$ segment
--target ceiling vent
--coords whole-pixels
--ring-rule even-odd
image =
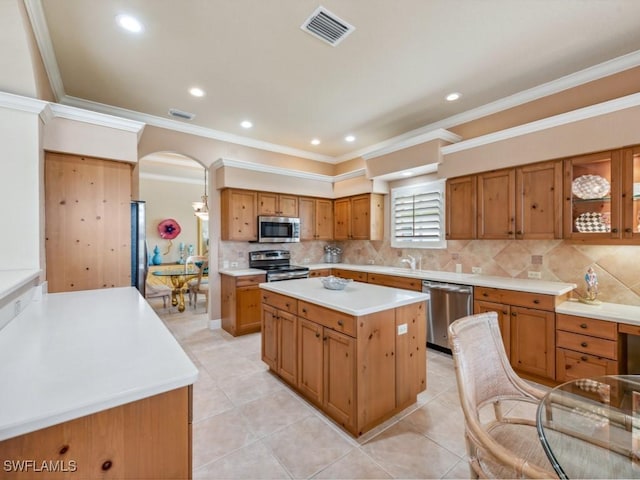
[[[171,108],[168,112],[171,116],[186,120],[192,120],[195,118],[195,114],[179,110],[180,109]]]
[[[303,24],[300,28],[308,33],[328,43],[334,47],[339,43],[356,28],[327,10],[323,7],[318,7]]]

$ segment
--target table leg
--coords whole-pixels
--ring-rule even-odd
[[[178,303],[178,310],[179,312],[183,312],[185,309],[184,291],[182,288],[178,290],[178,294],[179,298]]]

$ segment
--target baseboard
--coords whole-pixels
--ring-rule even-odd
[[[221,319],[211,319],[210,318],[208,327],[212,330],[221,328]]]

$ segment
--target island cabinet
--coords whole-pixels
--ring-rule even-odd
[[[383,240],[384,218],[384,196],[380,194],[364,194],[355,196],[337,199],[334,202],[334,240]]]
[[[301,227],[300,238],[302,241],[307,240],[333,240],[334,219],[333,206],[333,200],[329,199],[303,197],[299,197],[299,214]]]
[[[558,313],[556,321],[556,381],[563,382],[579,378],[616,374],[619,374],[619,361],[623,356],[621,351],[623,343],[618,341],[618,324],[614,322]]]
[[[351,434],[358,436],[415,402],[418,393],[426,388],[426,317],[424,301],[361,315],[352,315],[307,301],[269,292],[263,290],[263,343],[262,358],[269,367],[305,397]],[[295,337],[290,333],[282,334],[282,322],[283,310],[288,317],[293,305],[297,305],[297,320],[285,320],[290,325],[296,323],[297,330]],[[296,378],[294,382],[291,368],[282,368],[289,360],[293,350],[297,361]],[[292,338],[297,338],[297,348],[293,349],[291,344]]]
[[[221,274],[221,325],[224,330],[235,336],[261,331],[261,319],[260,315],[261,299],[259,287],[259,283],[265,282],[266,274],[246,275],[236,277],[229,275]]]
[[[269,192],[258,192],[258,197],[257,201],[258,209],[258,215],[273,216],[298,217],[298,197],[294,195],[280,194]]]
[[[0,450],[3,463],[3,479],[22,479],[45,478],[68,479],[191,479],[191,387],[183,387],[178,389],[112,408],[12,438],[0,442]]]
[[[230,189],[225,189],[221,191],[221,240],[240,241],[256,241],[258,237],[257,232],[257,192],[248,190]]]
[[[278,375],[293,386],[297,386],[297,300],[271,292],[262,291],[262,338],[262,360]]]
[[[559,296],[522,292],[477,286],[474,290],[474,313],[480,313],[490,311],[497,312],[500,323],[501,333],[512,367],[523,376],[545,383],[555,380],[556,363],[555,354],[555,306],[566,299],[566,295]]]

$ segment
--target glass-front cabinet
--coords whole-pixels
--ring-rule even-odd
[[[565,196],[564,219],[564,238],[582,240],[623,240],[640,239],[640,147],[635,147],[592,154],[566,159],[564,167],[565,182],[564,187]]]

